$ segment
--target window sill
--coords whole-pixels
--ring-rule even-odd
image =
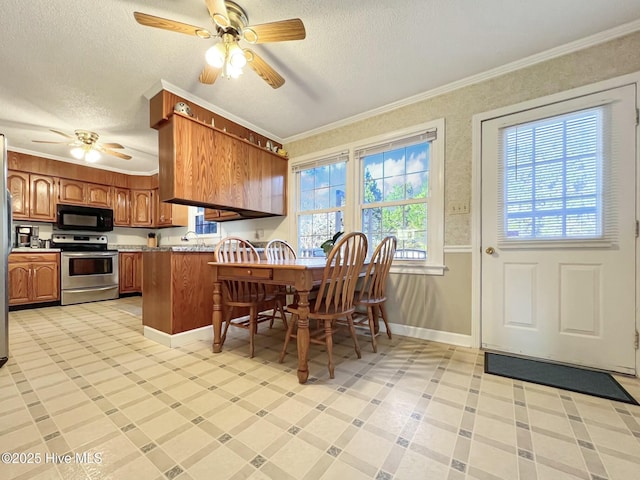
[[[392,274],[403,274],[426,275],[434,275],[443,276],[447,266],[441,265],[392,265],[390,272]]]

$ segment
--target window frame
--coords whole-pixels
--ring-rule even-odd
[[[612,237],[616,237],[616,227],[605,214],[604,203],[610,203],[611,192],[603,192],[602,188],[611,174],[610,170],[615,167],[611,162],[610,139],[607,133],[609,126],[608,104],[598,103],[594,105],[588,104],[569,112],[554,113],[541,119],[528,119],[513,125],[500,126],[499,153],[501,161],[498,171],[498,183],[502,193],[499,208],[502,225],[498,234],[498,246],[503,249],[520,248],[527,246],[542,248],[548,247],[555,248],[559,246],[573,247],[589,245],[594,248],[612,246]],[[595,192],[591,195],[596,199],[595,211],[598,235],[560,235],[556,236],[532,235],[521,237],[508,235],[507,230],[508,209],[509,203],[507,199],[508,189],[507,177],[508,145],[507,134],[520,128],[535,128],[537,124],[556,122],[567,122],[571,117],[576,118],[591,113],[595,113],[597,130],[593,138],[596,144],[594,155],[596,163],[594,177],[596,184]],[[534,156],[529,167],[533,169],[534,176],[537,168],[545,164]],[[532,191],[532,208],[530,212],[533,218],[538,211],[535,205],[537,191]],[[563,226],[566,222],[566,216],[571,213],[564,207],[556,213],[562,216]],[[566,203],[568,197],[565,191],[562,197],[554,200]],[[564,172],[569,158],[563,156],[562,163]],[[566,149],[566,139],[563,139],[562,149]],[[564,192],[568,180],[563,185]]]
[[[427,228],[427,240],[428,258],[423,261],[394,260],[390,273],[420,274],[425,275],[443,275],[446,268],[444,264],[444,205],[445,119],[442,118],[357,141],[290,159],[290,176],[295,182],[294,194],[289,198],[289,211],[293,213],[290,217],[291,232],[295,232],[294,246],[298,251],[298,207],[300,195],[300,184],[297,172],[303,168],[312,168],[314,164],[321,165],[323,161],[346,152],[348,156],[346,163],[346,187],[343,219],[345,232],[362,230],[362,212],[365,206],[362,200],[364,192],[364,173],[362,160],[357,161],[356,151],[382,144],[397,141],[417,135],[426,131],[437,130],[437,137],[430,142],[429,195],[425,201],[428,209]],[[373,253],[374,246],[370,246],[369,254]]]
[[[188,224],[187,231],[196,232],[196,219],[198,207],[194,206],[188,206]],[[218,240],[222,238],[221,233],[221,226],[220,222],[211,222],[213,223],[217,223],[217,233],[201,234],[197,234],[199,239],[214,239]]]
[[[298,208],[302,194],[300,178],[300,172],[323,166],[329,166],[340,163],[345,163],[345,190],[348,189],[349,181],[349,169],[350,157],[347,151],[341,150],[335,152],[331,151],[327,154],[322,154],[300,162],[293,162],[291,165],[292,176],[295,180],[295,193],[293,201],[293,207],[291,211],[295,212],[294,216],[295,218],[294,226],[295,238],[294,247],[299,255],[300,250],[299,239],[299,218],[302,212]],[[332,207],[319,209],[305,210],[305,215],[312,214],[318,214],[342,212],[342,218],[344,227],[343,231],[347,231],[347,198],[348,192],[345,191],[345,204],[341,207]],[[330,239],[336,232],[331,232],[324,240]]]

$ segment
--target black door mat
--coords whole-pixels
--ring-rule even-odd
[[[527,359],[488,352],[485,352],[485,359],[484,364],[486,373],[539,384],[626,403],[640,405],[609,373],[557,364],[544,361]]]

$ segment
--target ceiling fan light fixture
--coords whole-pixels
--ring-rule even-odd
[[[246,57],[245,57],[244,53],[237,43],[235,43],[229,46],[229,64],[233,67],[238,69],[242,69],[246,65],[247,61]]]
[[[92,148],[89,148],[86,152],[84,158],[86,162],[90,163],[94,163],[100,159],[101,157],[100,153],[96,150]]]
[[[211,66],[215,68],[222,68],[225,62],[227,52],[226,52],[223,44],[218,43],[208,49],[205,55],[206,62]]]
[[[238,78],[243,72],[241,68],[236,67],[230,63],[227,63],[223,72],[224,75],[228,78]]]
[[[73,157],[79,160],[80,160],[84,157],[85,153],[84,149],[80,146],[76,146],[76,147],[71,148],[70,153]]]

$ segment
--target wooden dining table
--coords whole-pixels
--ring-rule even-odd
[[[321,282],[326,260],[322,258],[304,258],[299,259],[272,261],[262,261],[255,263],[240,263],[207,262],[211,267],[211,273],[213,277],[213,310],[212,319],[214,336],[213,341],[213,353],[219,353],[222,349],[221,340],[223,313],[222,282],[226,280],[259,282],[263,284],[294,287],[298,295],[299,315],[297,336],[298,368],[297,372],[299,383],[305,383],[308,379],[309,323],[308,319],[309,307],[309,293],[313,287]]]

